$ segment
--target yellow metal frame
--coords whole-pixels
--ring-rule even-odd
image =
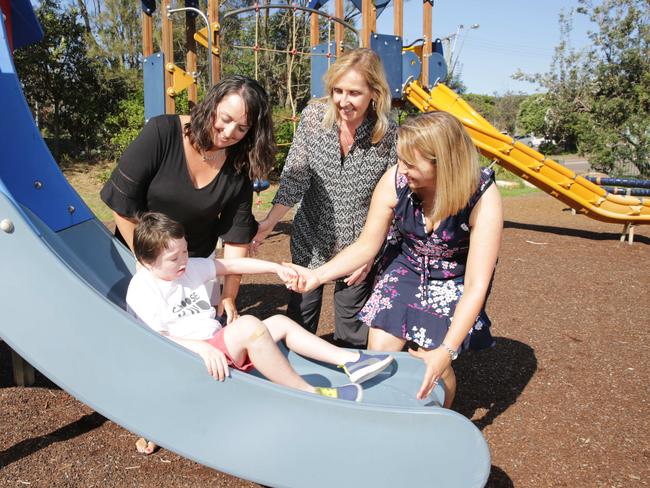
[[[197,42],[206,48],[208,47],[207,28],[208,27],[204,27],[196,32],[193,37]],[[210,27],[211,27],[212,38],[215,39],[216,35],[220,29],[220,24],[217,22],[213,22]],[[212,44],[212,51],[213,55],[218,56],[219,54],[219,49],[215,41]]]
[[[174,97],[196,82],[193,75],[187,72],[173,63],[168,63],[166,68],[172,75],[172,85],[166,90],[169,97]]]
[[[616,195],[607,192],[602,188],[529,147],[501,133],[479,114],[457,94],[443,84],[438,84],[429,92],[417,81],[413,81],[404,88],[405,98],[422,112],[439,111],[449,112],[462,122],[476,146],[483,155],[495,161],[508,170],[530,182],[542,190],[565,203],[578,212],[600,221],[612,223],[637,224],[650,224],[650,199]]]

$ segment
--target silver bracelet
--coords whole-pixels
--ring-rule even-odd
[[[458,351],[450,347],[450,346],[443,342],[443,343],[440,344],[440,347],[444,348],[448,354],[451,360],[452,361],[456,360],[458,356]]]

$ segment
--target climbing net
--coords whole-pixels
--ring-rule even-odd
[[[269,4],[263,5],[256,3],[250,7],[246,7],[229,12],[222,16],[224,20],[228,17],[249,11],[254,11],[255,17],[255,26],[254,43],[250,45],[230,45],[229,47],[242,50],[251,50],[254,54],[254,68],[255,78],[259,79],[260,52],[283,54],[287,56],[287,98],[291,111],[291,117],[281,117],[282,120],[290,121],[295,132],[298,120],[294,87],[292,81],[297,58],[304,56],[318,56],[327,58],[328,69],[332,58],[335,54],[332,50],[332,27],[335,22],[354,32],[358,38],[358,34],[355,28],[342,20],[321,11],[300,6],[295,3],[289,4]],[[265,9],[282,9],[291,11],[291,25],[289,31],[289,42],[285,48],[262,46],[260,42],[260,25],[261,17],[260,12]],[[326,18],[326,25],[327,51],[323,53],[302,51],[298,47],[298,25],[297,12],[315,13]]]

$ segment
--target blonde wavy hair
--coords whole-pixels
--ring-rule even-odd
[[[355,70],[364,78],[373,93],[374,104],[369,105],[366,116],[376,119],[372,134],[372,143],[376,144],[384,137],[389,126],[389,115],[391,107],[391,98],[390,91],[381,60],[375,52],[366,48],[358,48],[346,52],[339,56],[324,75],[323,79],[327,96],[322,99],[328,101],[328,107],[323,122],[323,127],[328,128],[338,121],[338,112],[333,101],[333,89],[338,80],[349,70]]]
[[[465,207],[476,190],[480,181],[480,167],[478,161],[478,154],[471,139],[461,123],[453,116],[446,112],[432,112],[408,118],[398,129],[397,153],[400,160],[411,162],[415,161],[416,152],[436,166],[436,179],[432,221],[437,222],[457,213]]]

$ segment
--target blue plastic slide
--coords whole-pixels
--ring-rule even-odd
[[[234,372],[226,382],[215,382],[207,373],[200,358],[137,323],[124,310],[124,294],[134,266],[132,255],[106,231],[63,177],[42,139],[23,96],[9,50],[4,23],[0,20],[0,247],[3,277],[0,281],[0,336],[16,351],[67,392],[121,426],[183,456],[232,475],[275,487],[375,487],[479,487],[485,485],[490,469],[490,454],[482,434],[467,418],[438,406],[443,397],[439,387],[428,401],[418,402],[414,397],[423,374],[423,363],[401,353],[392,367],[366,385],[363,403],[334,400],[279,387],[253,374]],[[288,354],[293,366],[311,382],[319,385],[344,384],[347,377],[334,369]],[[12,16],[14,34],[34,27],[33,14]],[[30,0],[12,0],[12,8],[26,8]]]

